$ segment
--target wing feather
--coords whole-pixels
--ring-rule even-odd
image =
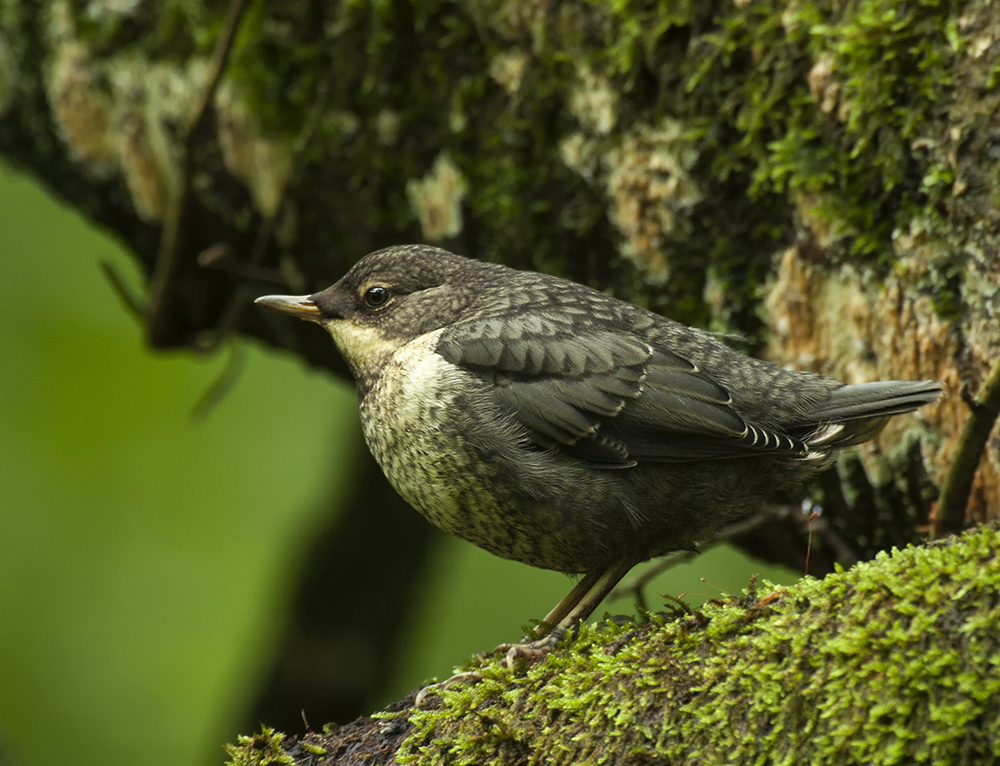
[[[445,359],[489,380],[496,404],[519,422],[539,448],[556,450],[601,467],[631,467],[637,461],[688,461],[777,452],[803,454],[808,450],[802,440],[745,422],[735,409],[728,391],[689,361],[667,348],[654,348],[638,336],[586,325],[587,316],[535,313],[468,322],[447,328],[436,349]]]

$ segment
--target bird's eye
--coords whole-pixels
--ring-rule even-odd
[[[367,289],[363,295],[363,299],[366,305],[371,308],[380,308],[388,302],[391,296],[390,292],[387,288],[380,286],[372,286]]]

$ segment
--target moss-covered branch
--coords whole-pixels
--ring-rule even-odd
[[[413,710],[412,697],[377,715],[322,734],[287,740],[272,732],[245,739],[229,751],[233,766],[270,763],[333,764],[370,762],[428,764],[739,764],[984,764],[1000,762],[1000,531],[983,527],[948,541],[886,554],[843,573],[708,605],[690,614],[652,615],[648,625],[604,623],[554,652],[547,660],[507,670],[498,657],[477,665],[480,681],[442,690],[439,704]]]

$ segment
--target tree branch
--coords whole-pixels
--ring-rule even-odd
[[[974,478],[986,447],[987,442],[1000,413],[1000,359],[999,357],[975,398],[968,398],[969,414],[965,422],[950,466],[945,474],[938,503],[933,532],[935,538],[960,533],[964,528],[967,508]]]

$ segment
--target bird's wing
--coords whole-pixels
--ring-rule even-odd
[[[604,467],[629,467],[637,461],[683,461],[712,459],[763,451],[806,452],[800,440],[746,423],[733,407],[729,392],[678,354],[650,344],[637,335],[608,331],[554,314],[534,313],[509,317],[471,321],[450,326],[441,336],[436,351],[446,359],[490,381],[495,401],[522,424],[536,444]]]

